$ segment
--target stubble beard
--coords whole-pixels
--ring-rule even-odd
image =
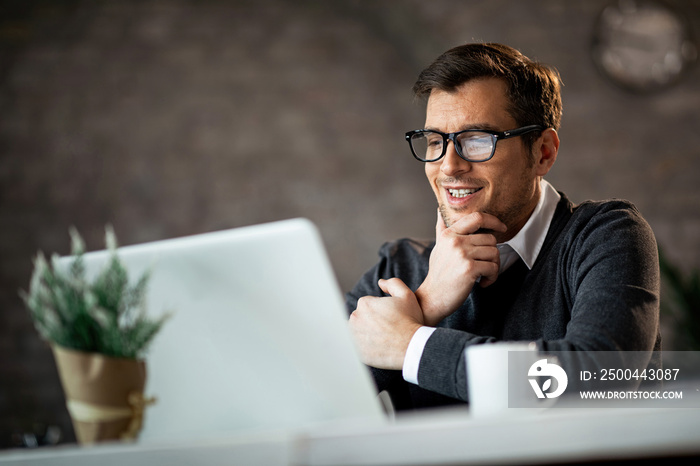
[[[440,214],[447,228],[451,227],[453,223],[453,222],[448,213],[448,210],[444,203],[439,203],[438,206]]]
[[[481,212],[495,216],[497,218],[507,226],[509,230],[523,215],[524,211],[528,210],[529,206],[525,203],[518,203],[500,211],[496,211],[488,208],[479,210]],[[438,207],[440,213],[447,228],[454,224],[458,220],[453,216],[461,214],[452,210],[444,203],[439,203]],[[473,234],[493,234],[500,244],[506,240],[501,232],[489,229],[481,228]],[[468,215],[468,212],[464,212],[463,215]]]
[[[439,203],[438,208],[441,216],[447,228],[451,227],[455,220],[451,219],[448,207],[443,203]],[[480,234],[484,233],[493,234],[497,234],[494,230],[482,228],[473,233],[475,234]],[[487,210],[482,210],[482,212],[496,216],[499,220],[503,221],[501,216],[495,214]]]

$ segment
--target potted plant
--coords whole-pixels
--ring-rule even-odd
[[[66,404],[79,442],[84,444],[116,439],[135,439],[141,428],[144,408],[156,400],[144,398],[146,375],[144,352],[168,316],[152,319],[145,314],[145,300],[149,274],[144,274],[131,286],[127,272],[117,255],[117,240],[112,228],[108,226],[106,230],[106,244],[109,251],[109,260],[93,280],[88,280],[84,260],[85,244],[75,228],[70,230],[72,259],[67,270],[56,267],[56,255],[48,262],[42,252],[38,253],[28,292],[20,292],[41,337],[50,343],[66,398]]]

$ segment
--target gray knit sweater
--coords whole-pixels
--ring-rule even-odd
[[[536,341],[542,351],[605,351],[659,351],[661,342],[659,331],[659,270],[656,242],[651,229],[634,206],[625,201],[587,202],[574,206],[563,193],[540,253],[531,271],[519,260],[501,275],[494,284],[485,288],[475,286],[466,302],[454,313],[441,322],[426,344],[418,372],[418,385],[405,382],[400,371],[372,370],[378,390],[389,390],[398,409],[427,407],[468,401],[464,350],[468,345],[497,341]],[[399,277],[415,291],[427,275],[429,256],[435,243],[404,239],[383,245],[380,251],[380,260],[345,297],[349,313],[355,309],[359,298],[366,295],[383,296],[377,285],[379,278]]]

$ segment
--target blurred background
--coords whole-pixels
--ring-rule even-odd
[[[548,179],[576,203],[587,199],[626,198],[635,203],[653,228],[669,262],[685,277],[700,265],[700,70],[692,64],[698,49],[692,46],[700,30],[700,0],[670,0],[649,15],[638,2],[601,0],[571,3],[558,0],[505,1],[239,0],[115,0],[74,1],[2,0],[0,4],[0,447],[16,445],[22,432],[44,433],[49,425],[60,430],[62,442],[74,440],[50,349],[38,337],[17,292],[28,287],[35,252],[69,253],[68,227],[76,226],[92,250],[104,248],[104,225],[112,224],[122,245],[157,240],[302,216],[318,224],[342,288],[347,291],[374,260],[382,242],[400,237],[432,237],[436,203],[424,178],[422,165],[411,157],[402,133],[423,126],[423,105],[412,98],[411,87],[419,71],[447,48],[471,41],[497,41],[516,47],[530,57],[557,67],[562,75],[564,110],[559,158]],[[673,315],[664,317],[665,348],[674,348]]]

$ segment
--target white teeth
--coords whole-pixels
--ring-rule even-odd
[[[449,193],[454,197],[458,198],[462,198],[474,193],[478,191],[481,188],[476,188],[478,189],[448,189]]]

